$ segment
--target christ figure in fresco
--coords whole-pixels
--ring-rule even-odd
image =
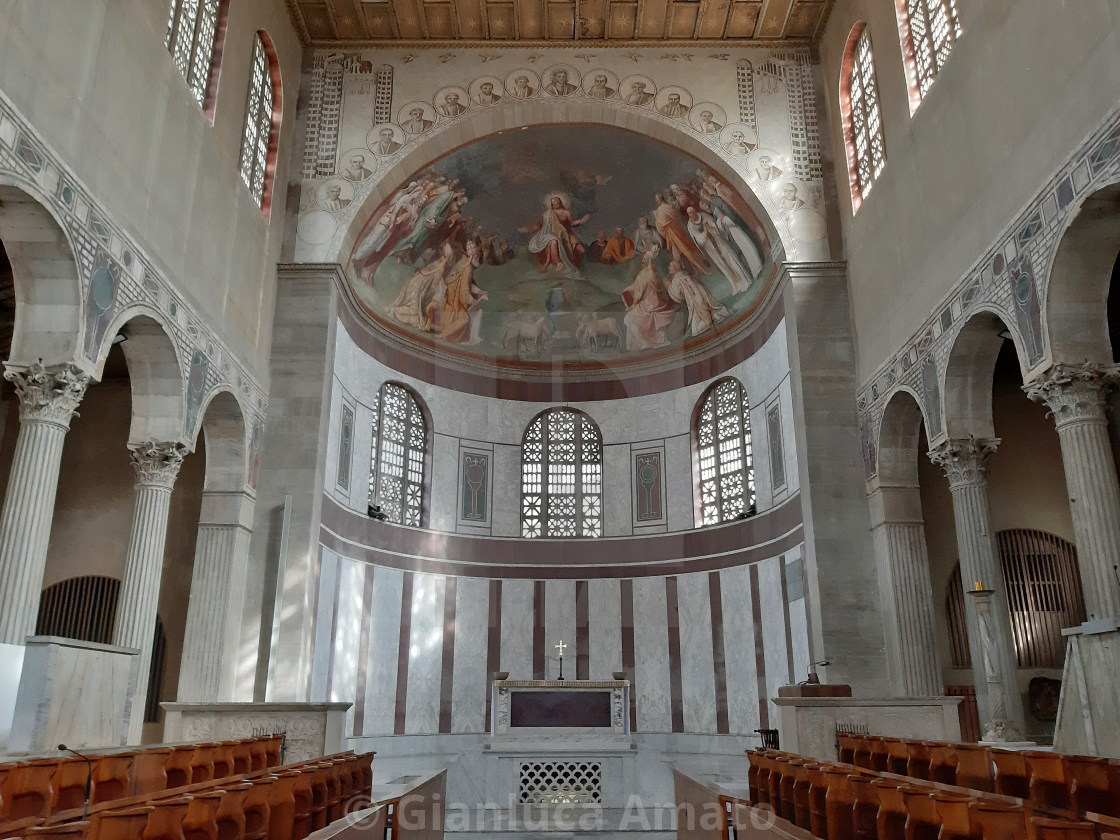
[[[587,250],[575,233],[575,228],[583,224],[590,218],[589,213],[576,220],[559,195],[552,195],[549,200],[549,207],[543,212],[541,225],[533,229],[521,228],[521,232],[532,233],[527,247],[529,252],[536,255],[539,271],[544,272],[552,268],[558,269],[567,277],[578,277],[583,254]]]

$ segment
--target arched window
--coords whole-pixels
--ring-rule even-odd
[[[220,44],[224,30],[224,19],[228,0],[171,0],[165,44],[197,103],[211,116],[220,54]]]
[[[603,459],[601,435],[597,426],[585,413],[561,407],[543,412],[529,424],[522,442],[522,537],[597,537],[602,535],[602,467]]]
[[[256,201],[267,214],[270,203],[281,110],[281,87],[278,63],[267,34],[260,30],[255,40],[239,165],[241,176]]]
[[[1075,548],[1072,544],[1052,534],[1030,529],[1013,529],[997,532],[996,539],[1004,578],[1018,663],[1020,667],[1062,667],[1065,649],[1061,629],[1080,624],[1085,620],[1084,601]],[[946,596],[946,610],[949,629],[951,662],[954,668],[970,668],[971,660],[965,616],[965,597],[959,562],[952,572]]]
[[[695,427],[696,453],[699,466],[699,491],[701,524],[708,525],[743,517],[754,513],[755,493],[749,411],[741,383],[737,379],[728,378],[715,383],[700,400]]]
[[[909,93],[910,109],[912,115],[932,85],[935,77],[947,61],[961,30],[956,8],[956,0],[896,0],[896,11]]]
[[[845,50],[841,75],[840,103],[854,212],[858,209],[885,165],[885,148],[880,107],[870,35],[864,23],[858,23],[852,30]]]
[[[380,518],[403,525],[418,526],[422,525],[424,465],[427,447],[427,430],[423,412],[417,398],[403,386],[386,381],[381,387],[373,407],[372,450],[369,503],[372,509],[381,513]]]

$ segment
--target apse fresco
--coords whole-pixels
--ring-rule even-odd
[[[349,276],[356,298],[367,313],[396,330],[471,356],[516,361],[628,362],[665,349],[705,343],[750,313],[776,275],[769,238],[751,205],[696,159],[643,136],[603,126],[540,126],[498,134],[460,148],[411,177],[374,212],[359,235],[350,259]]]

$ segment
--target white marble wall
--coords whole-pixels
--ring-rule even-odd
[[[630,579],[544,580],[542,601],[537,599],[538,580],[502,580],[497,637],[500,658],[494,670],[508,671],[515,680],[534,677],[534,653],[545,655],[547,677],[557,676],[556,642],[565,640],[565,677],[576,678],[577,588],[586,585],[588,601],[589,678],[606,679],[624,668],[623,637],[633,632],[634,731],[706,734],[749,734],[760,727],[760,695],[769,704],[790,680],[789,657],[792,649],[794,680],[803,679],[809,662],[804,596],[797,598],[796,571],[801,549],[756,563],[757,592],[749,565],[719,570],[717,594],[708,572]],[[360,735],[429,735],[486,732],[492,580],[465,577],[453,578],[454,603],[446,602],[450,580],[444,576],[401,571],[340,558],[328,552],[324,556],[314,656],[314,700],[350,701],[362,714],[347,716],[346,733]],[[673,587],[676,592],[679,657],[671,646],[670,608]],[[543,648],[537,648],[534,632],[538,605],[544,616]],[[626,592],[632,595],[633,630],[622,627]],[[721,674],[714,654],[717,629],[723,638],[724,664]],[[674,728],[673,684],[679,679],[681,694]],[[444,695],[451,699],[450,715],[440,713]],[[412,587],[407,614],[403,610],[406,586]],[[726,725],[721,723],[721,696],[726,698]],[[445,628],[446,607],[452,613],[451,634]],[[777,709],[768,706],[769,724],[776,724]],[[784,567],[789,601],[782,596]],[[766,673],[760,686],[758,656]],[[452,656],[451,670],[444,672],[446,655]],[[713,628],[713,615],[722,615],[722,624]],[[397,661],[402,648],[408,661]]]
[[[401,381],[413,388],[429,408],[433,424],[429,438],[432,453],[427,527],[433,531],[520,537],[520,447],[525,428],[534,416],[551,404],[497,399],[458,392],[399,375],[360,350],[341,326],[336,331],[336,352],[325,479],[326,492],[339,504],[365,514],[372,444],[372,401],[385,380]],[[689,530],[697,527],[690,420],[697,401],[710,381],[655,395],[565,405],[584,411],[600,426],[604,447],[604,535],[617,536]],[[798,493],[799,487],[786,333],[784,320],[753,356],[726,372],[742,381],[750,409],[758,511],[764,511]],[[462,449],[492,451],[490,519],[481,525],[463,522],[458,515]],[[663,449],[664,519],[652,524],[636,523],[632,484],[634,452]],[[776,402],[781,406],[786,483],[776,497],[772,490],[765,407]],[[343,404],[355,412],[355,431],[351,452],[349,491],[338,487],[338,446]]]

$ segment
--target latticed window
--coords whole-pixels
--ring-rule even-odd
[[[755,501],[755,496],[749,414],[741,383],[734,379],[724,379],[710,389],[702,400],[697,427],[697,450],[699,459],[701,520],[704,525],[716,524],[751,514]]]
[[[370,506],[379,509],[387,521],[420,527],[423,507],[423,477],[426,446],[426,426],[420,406],[411,392],[402,386],[386,382],[380,389],[373,407],[373,443],[370,485]]]
[[[1062,667],[1065,649],[1061,630],[1085,621],[1084,602],[1075,546],[1052,534],[1030,529],[1014,529],[997,532],[996,539],[1004,581],[1018,663],[1020,667]],[[952,573],[946,597],[947,622],[949,626],[951,662],[954,668],[972,667],[965,613],[965,594],[959,562]]]
[[[961,31],[956,6],[956,0],[905,0],[905,20],[899,20],[904,53],[908,59],[907,66],[908,83],[911,89],[911,112],[915,109],[932,85],[935,77],[947,61]]]
[[[572,409],[553,409],[538,415],[530,424],[523,438],[522,451],[522,537],[597,537],[602,535],[602,444],[599,429],[587,415]]]
[[[856,38],[849,71],[844,80],[844,91],[847,95],[847,103],[841,102],[846,115],[845,129],[854,202],[858,210],[859,202],[870,193],[873,182],[880,174],[885,164],[885,148],[870,34],[864,26]]]
[[[272,130],[274,103],[274,91],[265,44],[258,32],[255,42],[250,84],[240,156],[240,171],[242,179],[249,188],[258,204],[263,204],[266,180],[266,174]]]
[[[204,105],[208,91],[221,3],[220,0],[171,0],[165,44],[187,83],[192,94],[200,106]]]

